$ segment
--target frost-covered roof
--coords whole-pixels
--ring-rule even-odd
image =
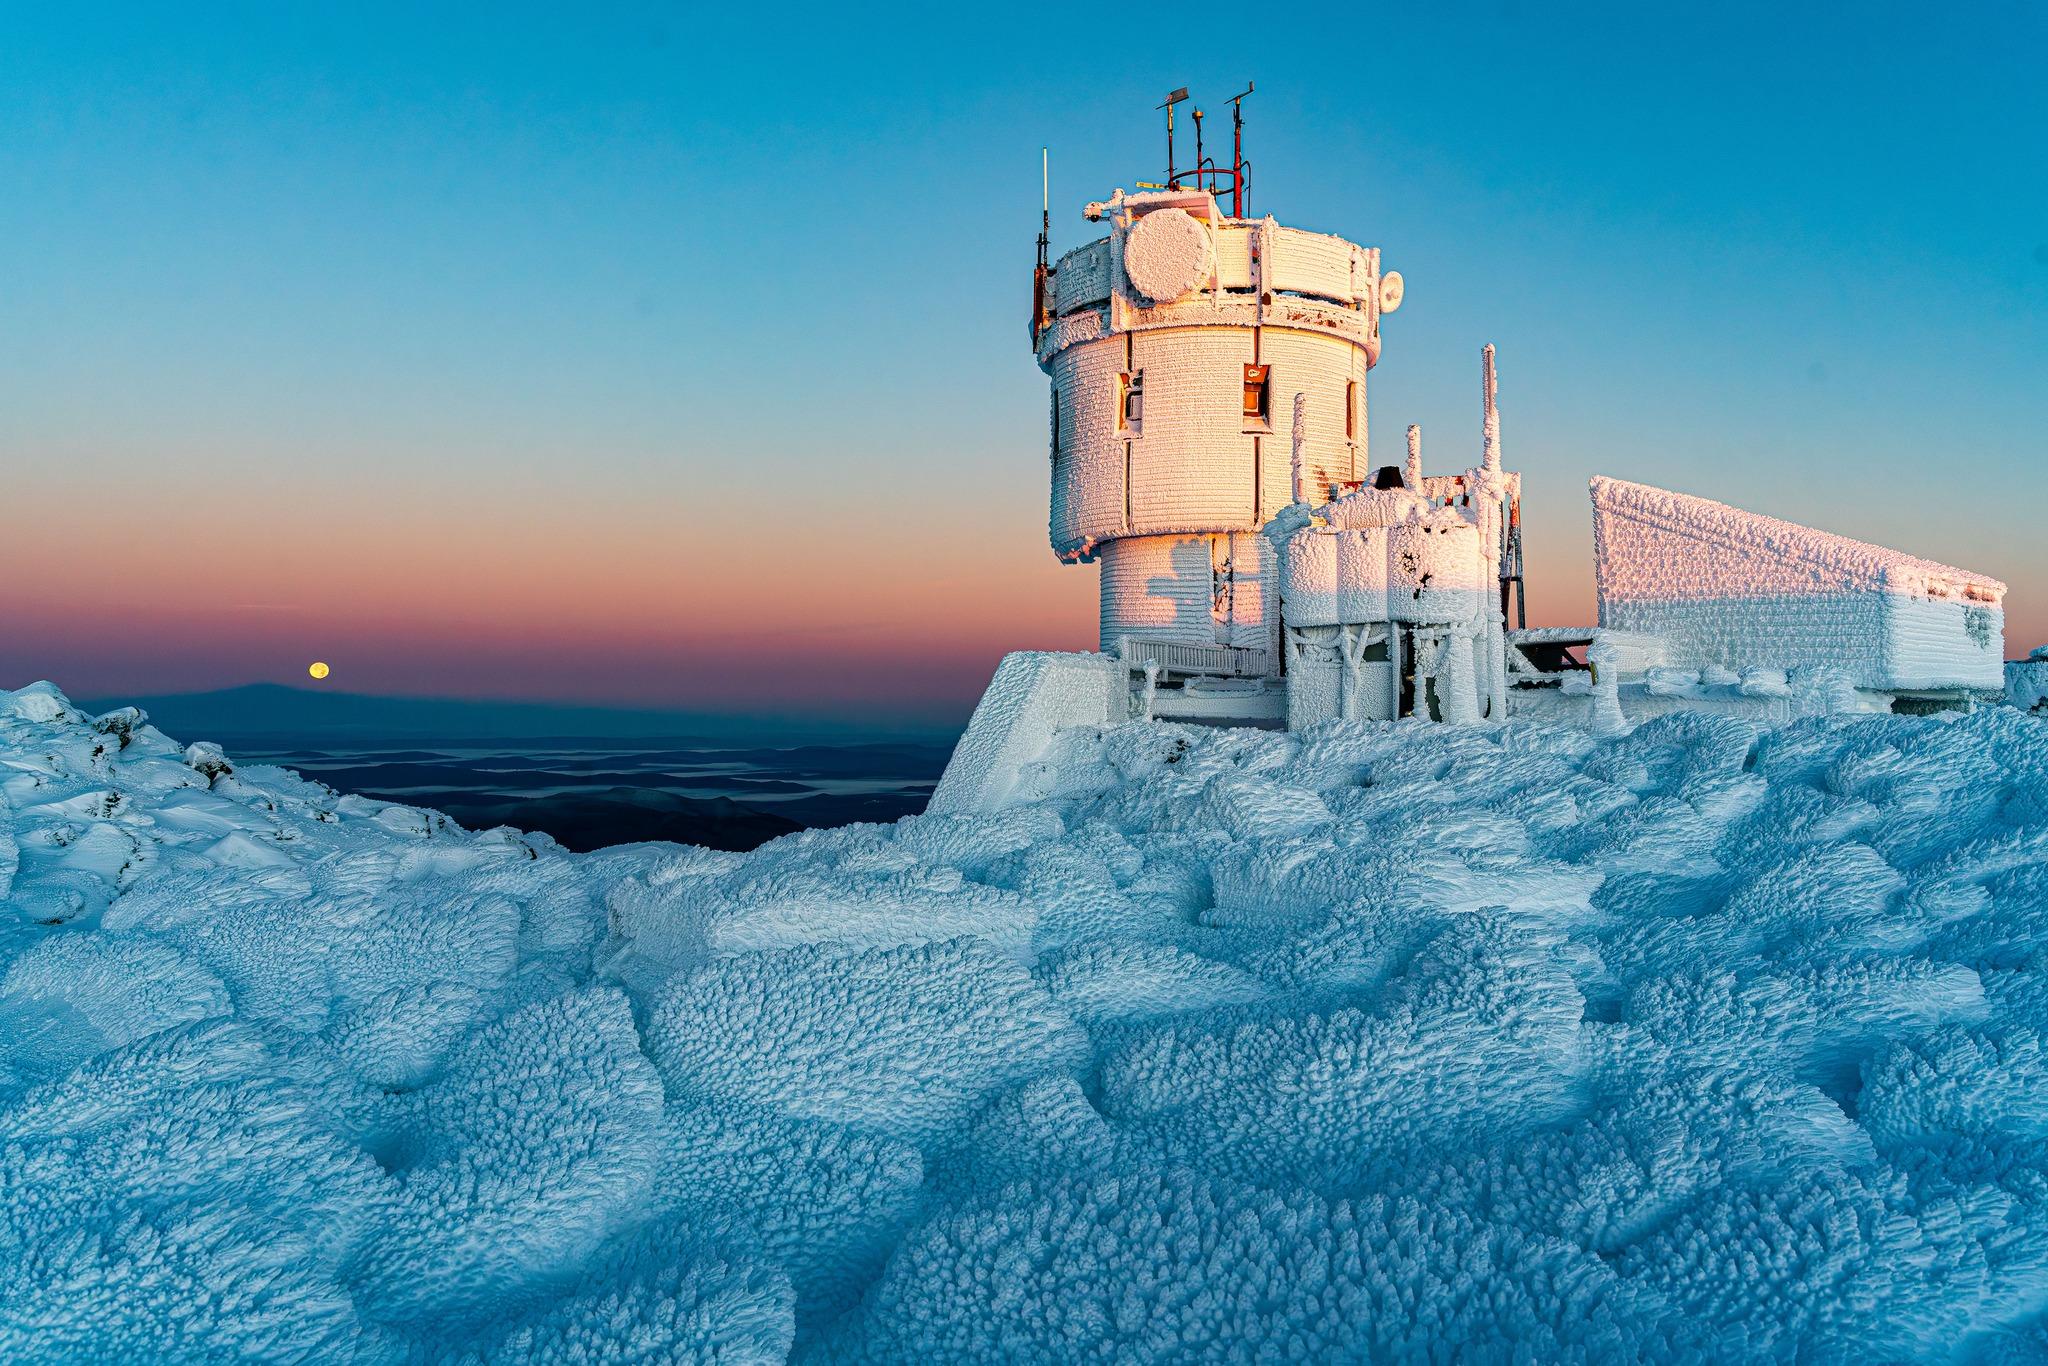
[[[1444,1360],[1954,1360],[1992,1339],[2014,1360],[2048,1353],[2048,726],[2005,707],[1954,718],[1830,718],[1767,731],[1727,718],[1673,714],[1608,740],[1560,728],[1333,724],[1295,734],[1140,724],[1061,731],[1046,759],[1048,800],[1000,811],[799,833],[745,854],[645,844],[574,857],[542,836],[465,831],[432,812],[348,795],[159,734],[133,711],[88,719],[46,686],[0,695],[0,1359],[417,1362]]]
[[[1871,584],[1889,583],[1916,592],[1929,580],[1944,580],[1955,586],[1973,586],[2001,600],[2007,585],[1988,576],[1694,496],[1597,475],[1590,482],[1595,509],[1646,522],[1678,534],[1719,541],[1766,554],[1846,571]]]

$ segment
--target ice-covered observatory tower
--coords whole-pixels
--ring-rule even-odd
[[[1000,665],[930,802],[932,812],[986,811],[1060,784],[1056,737],[1135,719],[1305,728],[1333,721],[1501,722],[1519,715],[1613,731],[1682,708],[1780,721],[1799,715],[1970,707],[2003,695],[2003,583],[1985,576],[1689,496],[1603,478],[1593,481],[1599,624],[1529,628],[1523,619],[1519,473],[1503,468],[1492,347],[1483,348],[1482,437],[1476,463],[1455,473],[1424,475],[1415,427],[1404,464],[1375,465],[1367,449],[1366,378],[1381,354],[1381,318],[1398,306],[1403,288],[1375,248],[1249,216],[1242,158],[1223,169],[1197,152],[1197,170],[1174,171],[1170,128],[1179,91],[1169,98],[1167,181],[1086,206],[1106,233],[1050,262],[1048,201],[1042,220],[1029,335],[1050,384],[1051,543],[1063,560],[1100,563],[1100,654],[1011,653]]]
[[[1299,497],[1315,505],[1368,476],[1366,380],[1380,353],[1380,317],[1399,305],[1401,278],[1382,271],[1378,249],[1246,215],[1243,166],[1214,167],[1168,173],[1167,188],[1115,194],[1085,211],[1108,232],[1039,269],[1030,338],[1050,384],[1051,543],[1062,559],[1100,563],[1100,642],[1104,652],[1216,676],[1263,677],[1277,673],[1276,555],[1260,529]]]

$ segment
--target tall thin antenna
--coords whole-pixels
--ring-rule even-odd
[[[1230,99],[1233,113],[1233,195],[1232,218],[1242,218],[1249,205],[1249,189],[1248,185],[1249,163],[1244,159],[1242,145],[1243,121],[1241,111],[1241,102],[1255,90],[1255,82],[1248,81],[1246,90]]]
[[[1489,342],[1483,349],[1483,465],[1486,470],[1498,471],[1501,467],[1499,444],[1499,418],[1497,404],[1497,383],[1495,365],[1495,347]]]
[[[1296,392],[1293,405],[1290,455],[1291,467],[1292,501],[1298,504],[1304,501],[1304,461],[1306,441],[1306,393]]]
[[[1507,620],[1510,604],[1514,605],[1517,629],[1526,627],[1526,584],[1519,510],[1519,495],[1509,498],[1505,508],[1505,523],[1501,530],[1501,554],[1499,572],[1500,607],[1503,624]],[[1502,468],[1501,459],[1495,347],[1489,342],[1483,349],[1483,443],[1482,466],[1487,473],[1498,475]]]
[[[1188,87],[1180,87],[1169,93],[1163,104],[1156,108],[1165,110],[1166,116],[1167,164],[1166,185],[1171,186],[1175,180],[1176,172],[1174,141],[1175,120],[1174,115],[1174,105],[1189,99]]]
[[[1042,147],[1042,209],[1041,230],[1037,237],[1031,321],[1033,343],[1051,319],[1046,297],[1047,280],[1050,274],[1049,255],[1049,149]]]

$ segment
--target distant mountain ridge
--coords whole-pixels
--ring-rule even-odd
[[[447,699],[398,698],[260,684],[209,692],[80,700],[90,713],[138,705],[156,728],[182,744],[204,739],[221,743],[243,763],[276,763],[341,790],[438,810],[473,830],[502,825],[546,832],[574,851],[655,839],[741,851],[802,828],[894,819],[922,810],[958,730],[857,721]]]

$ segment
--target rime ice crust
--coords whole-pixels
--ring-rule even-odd
[[[1026,767],[1040,757],[1063,726],[1098,725],[1125,719],[1125,671],[1107,657],[1044,652],[1015,652],[1003,658],[926,809],[933,815],[969,814],[999,808],[1015,796]]]
[[[2005,667],[2005,704],[2048,718],[2048,645],[2034,649],[2028,659],[2008,662]]]
[[[1145,216],[1133,226],[1125,242],[1123,266],[1133,286],[1153,303],[1171,303],[1207,281],[1213,271],[1214,249],[1208,227],[1180,208],[1167,208]]]
[[[1959,688],[1995,694],[2004,689],[2002,581],[1700,498],[1597,476],[1591,483],[1601,626],[1660,635],[1669,643],[1672,664],[1692,666],[1840,669],[1856,687],[1893,693]]]
[[[649,845],[571,857],[543,837],[465,832],[431,812],[360,799],[163,736],[134,714],[87,719],[48,686],[0,696],[0,1358],[429,1362],[1341,1359],[1615,1361],[2028,1359],[2048,1348],[2048,726],[2009,707],[1952,718],[1811,719],[1777,729],[1699,713],[1666,715],[1604,740],[1572,727],[1323,724],[1298,734],[1070,723],[1013,775],[1008,809],[796,834],[747,855]]]

